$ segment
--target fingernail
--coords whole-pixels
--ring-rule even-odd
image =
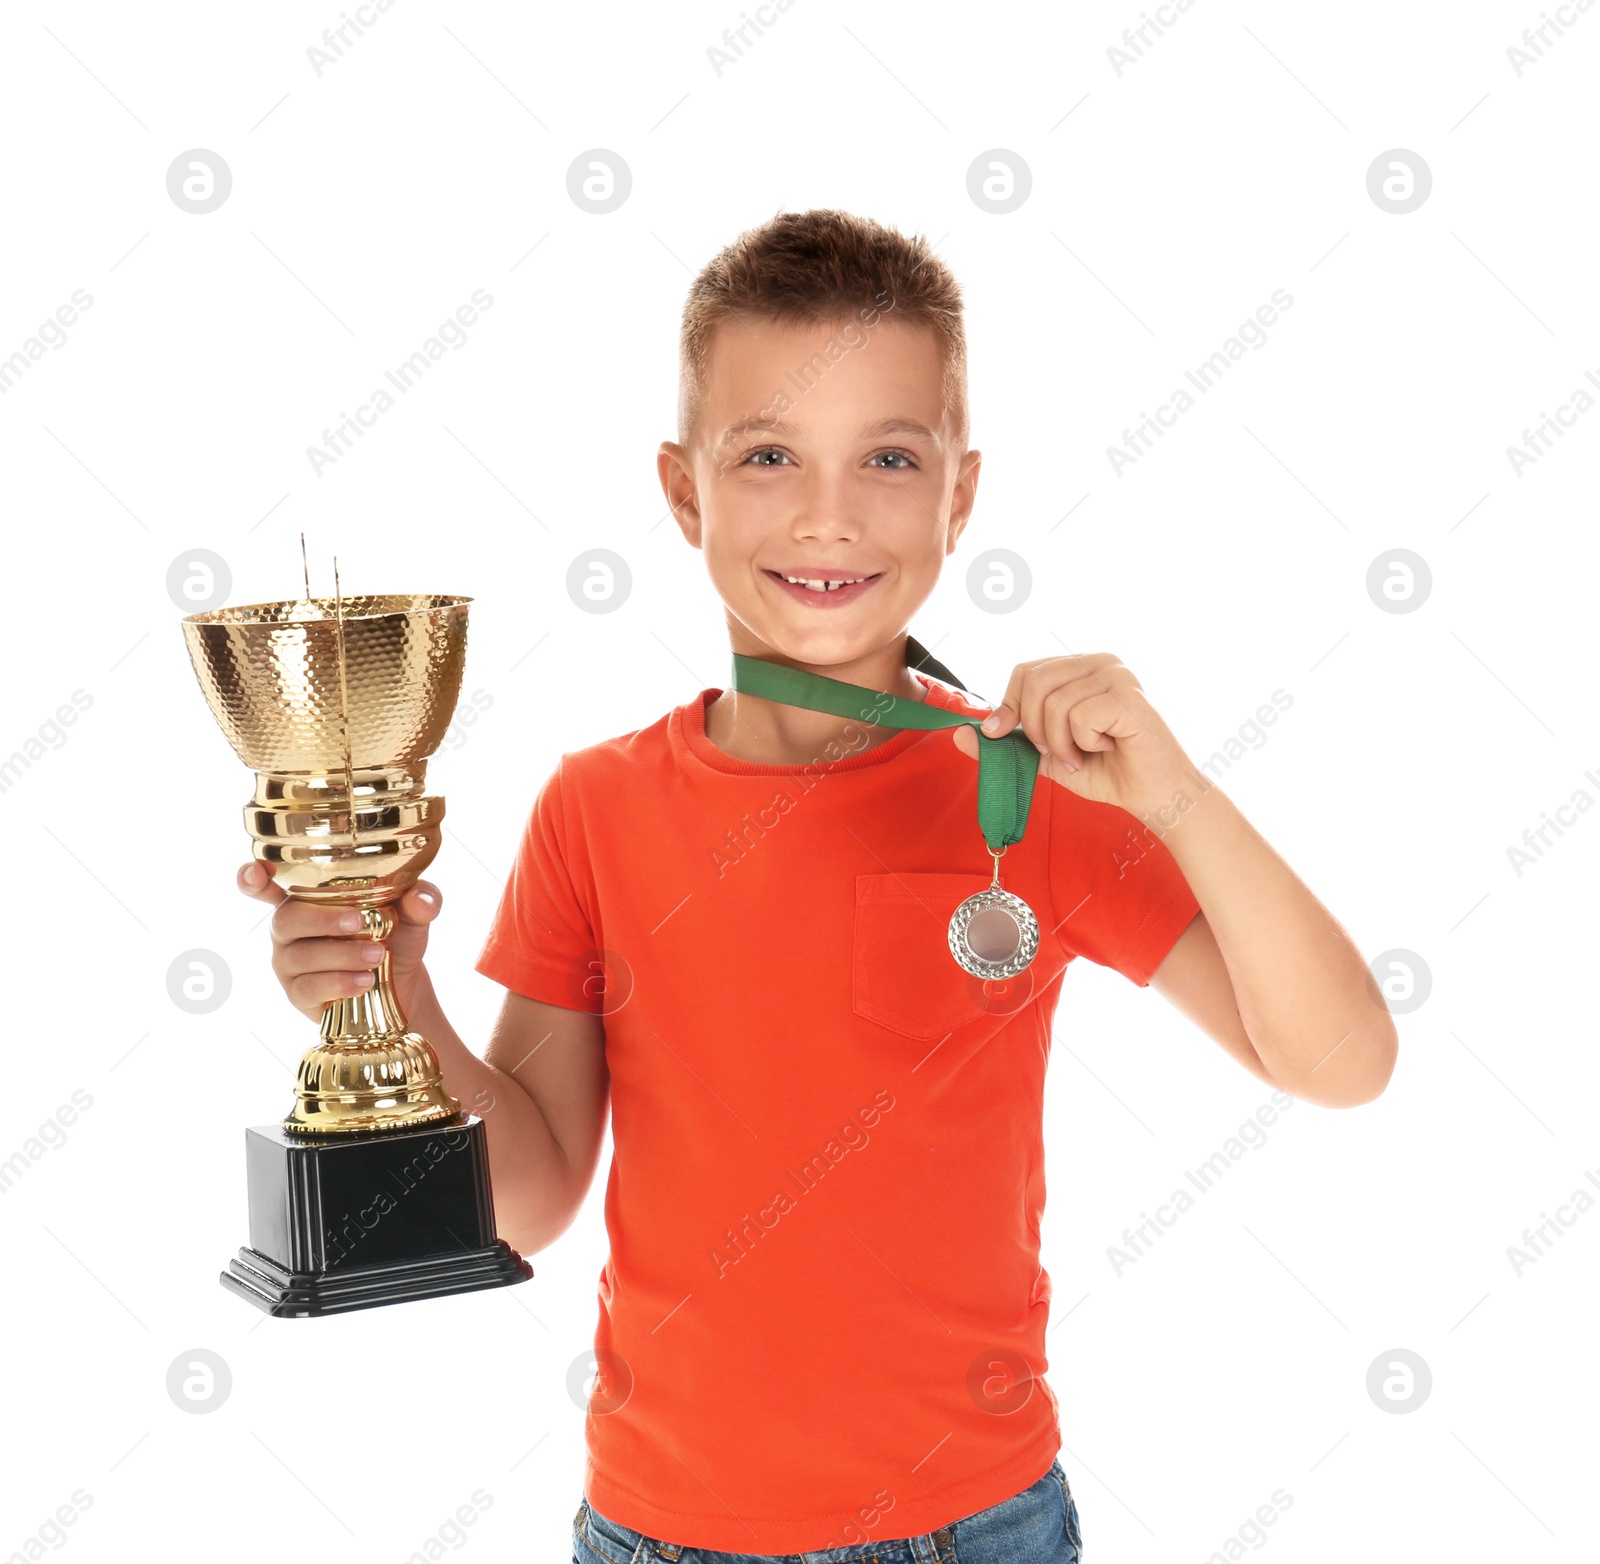
[[[353,911],[349,911],[342,914],[339,921],[339,927],[346,932],[355,932],[361,929],[364,921],[360,913]]]
[[[417,898],[426,905],[431,907],[435,905],[436,899],[432,893],[424,890],[417,890],[414,893]]]
[[[998,713],[991,713],[982,723],[982,730],[991,736],[995,736],[1000,720]]]
[[[359,989],[369,988],[374,982],[374,975],[370,972],[362,972],[355,975],[354,980],[354,986]]]
[[[377,943],[368,943],[362,947],[361,954],[362,958],[376,964],[384,958],[384,945]]]

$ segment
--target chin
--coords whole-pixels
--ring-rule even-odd
[[[894,632],[881,627],[857,627],[851,630],[821,627],[806,633],[785,627],[773,626],[769,630],[757,632],[773,651],[792,660],[816,666],[829,666],[853,662],[880,650],[895,638]]]

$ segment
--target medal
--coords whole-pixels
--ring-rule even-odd
[[[949,948],[958,964],[971,975],[986,980],[1004,980],[1016,976],[1030,964],[1038,950],[1039,924],[1027,902],[999,886],[999,853],[991,849],[994,860],[994,879],[990,887],[964,900],[955,910],[948,929]]]
[[[737,692],[893,728],[942,729],[967,724],[976,730],[979,742],[977,809],[979,826],[993,862],[993,880],[988,887],[963,901],[954,911],[948,929],[949,950],[960,967],[981,980],[1006,980],[1023,971],[1033,960],[1039,945],[1039,923],[1026,901],[999,886],[999,862],[1006,849],[1023,838],[1038,768],[1039,752],[1019,727],[1001,738],[991,738],[980,731],[983,719],[880,692],[767,660],[734,653],[731,687]],[[908,636],[907,660],[957,689],[966,687]]]

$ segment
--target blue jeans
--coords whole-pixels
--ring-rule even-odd
[[[1057,1459],[1041,1479],[1012,1497],[931,1533],[912,1538],[889,1539],[796,1554],[762,1555],[704,1550],[653,1539],[598,1514],[584,1498],[573,1520],[572,1564],[743,1564],[948,1564],[1081,1564],[1082,1544],[1078,1514],[1066,1475]]]

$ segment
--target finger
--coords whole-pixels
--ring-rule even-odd
[[[273,971],[284,981],[320,972],[341,973],[370,970],[382,961],[385,950],[381,942],[356,939],[311,939],[298,940],[277,948],[273,958]]]
[[[318,904],[290,897],[285,899],[274,914],[271,927],[274,944],[285,945],[299,939],[325,937],[334,938],[362,933],[365,922],[359,910],[334,904]]]
[[[977,760],[979,752],[979,740],[977,730],[970,724],[963,723],[951,730],[955,746],[972,759]]]
[[[1128,704],[1112,691],[1087,696],[1073,706],[1069,716],[1072,734],[1083,749],[1111,750],[1115,748],[1118,739],[1137,738],[1143,730],[1140,721]]]
[[[252,898],[274,904],[286,900],[286,892],[274,882],[266,866],[253,860],[241,867],[236,877],[236,883],[241,892]]]
[[[1031,665],[1021,663],[1013,670],[1005,695],[982,724],[983,732],[990,737],[1000,737],[1012,730],[1020,718],[1023,686]]]
[[[1083,675],[1082,658],[1046,658],[1036,663],[1019,665],[1006,701],[1016,709],[1016,724],[1044,755],[1051,752],[1051,744],[1046,731],[1045,702],[1057,688],[1076,682]]]
[[[1067,716],[1071,708],[1057,698],[1047,702],[1041,722],[1042,737],[1039,743],[1041,760],[1056,760],[1069,772],[1081,769],[1087,763],[1084,751],[1074,740]]]
[[[401,923],[425,925],[432,922],[439,914],[442,904],[442,897],[438,888],[430,882],[418,881],[396,904],[397,917]]]
[[[1070,767],[1058,757],[1052,755],[1040,757],[1040,775],[1083,796],[1095,796],[1084,791],[1089,784],[1089,775],[1083,768],[1075,766]]]
[[[366,992],[371,986],[373,979],[371,972],[320,972],[297,977],[286,984],[286,993],[297,1009],[314,1016],[330,1001]]]
[[[1084,704],[1105,693],[1092,679],[1075,679],[1049,693],[1044,700],[1039,720],[1044,737],[1042,747],[1045,754],[1059,758],[1072,767],[1081,768],[1086,762],[1086,752],[1111,747],[1109,743],[1096,743],[1091,730],[1085,726],[1081,714]]]
[[[984,733],[991,737],[1000,737],[1013,730],[1022,720],[1024,713],[1025,691],[1036,678],[1037,671],[1058,659],[1045,658],[1018,664],[1011,675],[1005,696],[982,725]]]
[[[1092,684],[1076,666],[1077,659],[1054,659],[1030,673],[1023,682],[1019,716],[1022,729],[1044,756],[1060,751],[1072,764],[1081,764],[1081,756],[1072,752],[1070,731],[1053,720],[1052,714],[1060,709],[1063,703],[1079,697]]]
[[[1067,686],[1079,686],[1075,696],[1107,690],[1105,671],[1119,664],[1114,654],[1104,653],[1084,654],[1070,653],[1063,657],[1048,658],[1016,665],[1003,700],[982,727],[990,737],[999,737],[1020,727],[1044,754],[1052,753],[1043,706],[1054,690]],[[1069,731],[1056,736],[1056,744],[1072,747]]]

